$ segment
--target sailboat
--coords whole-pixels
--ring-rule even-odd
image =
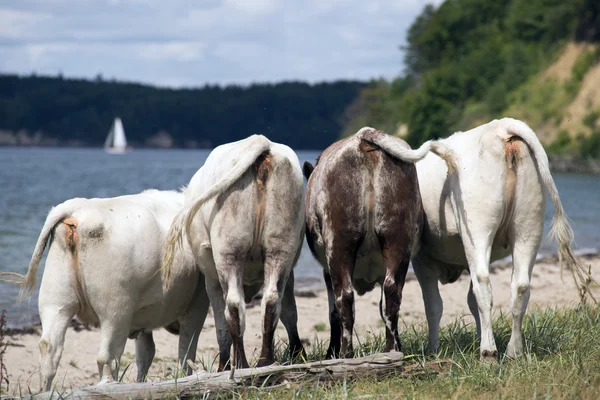
[[[126,138],[125,133],[121,119],[117,117],[114,121],[105,141],[104,146],[105,151],[110,154],[122,154],[128,151],[127,142]]]

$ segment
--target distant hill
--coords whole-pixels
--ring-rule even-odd
[[[405,74],[391,81],[372,81],[350,106],[348,114],[353,116],[344,127],[344,135],[350,134],[366,123],[403,136],[413,147],[428,139],[447,136],[453,132],[468,129],[493,119],[508,116],[523,119],[536,131],[550,153],[586,158],[600,158],[600,1],[596,0],[447,0],[437,8],[427,5],[408,30],[405,52]]]
[[[511,94],[510,104],[504,113],[527,121],[534,129],[551,154],[564,155],[578,155],[584,157],[600,158],[600,46],[594,43],[582,42],[569,42],[552,64],[533,76]]]
[[[114,117],[122,117],[129,142],[136,147],[214,147],[220,144],[241,139],[255,133],[264,134],[272,140],[286,144],[296,149],[322,149],[338,138],[345,123],[345,110],[366,84],[358,81],[340,81],[328,83],[309,84],[300,82],[286,82],[275,84],[256,84],[248,86],[206,86],[195,89],[167,89],[138,84],[99,80],[95,81],[32,76],[0,75],[0,145],[102,146]]]

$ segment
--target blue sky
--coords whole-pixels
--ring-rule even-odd
[[[404,42],[407,29],[427,2],[416,0],[209,0],[0,0],[0,72],[7,73],[55,75],[61,73],[66,77],[94,78],[99,72],[104,77],[171,87],[198,86],[208,83],[215,84],[269,82],[288,80],[318,81],[342,79],[392,78],[402,71],[402,53],[398,48]],[[433,4],[439,5],[442,0],[432,0]]]

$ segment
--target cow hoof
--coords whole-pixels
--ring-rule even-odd
[[[340,354],[339,355],[339,350],[337,351],[331,348],[330,347],[327,351],[326,355],[326,359],[334,359],[338,358]]]
[[[272,365],[276,365],[277,363],[272,360],[270,360],[260,359],[257,364],[256,367],[258,368]]]
[[[112,383],[116,383],[115,382],[112,378],[109,378],[105,377],[100,380],[97,385],[104,385]]]
[[[261,367],[274,366],[278,366],[282,365],[278,362],[276,361],[272,361],[274,362],[263,364],[265,365],[258,365],[257,363],[257,367]]]
[[[523,352],[509,351],[508,349],[505,354],[505,357],[508,359],[515,360],[523,356]]]
[[[433,344],[428,344],[427,349],[427,353],[433,355],[437,355],[439,352],[439,342],[438,344],[432,345]]]
[[[384,347],[384,351],[385,353],[394,352],[402,352],[401,346],[397,346],[396,344],[392,344],[390,345],[386,345],[385,349]]]
[[[516,359],[524,355],[523,349],[523,346],[515,346],[510,343],[509,344],[506,350],[505,356],[509,359]]]
[[[496,350],[493,351],[485,350],[481,352],[481,363],[486,364],[491,366],[495,366],[499,365],[497,357],[498,354]]]
[[[306,353],[302,345],[298,347],[290,348],[291,359],[295,362],[296,361],[301,362],[306,359]]]

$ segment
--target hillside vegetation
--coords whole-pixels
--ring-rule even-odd
[[[0,144],[17,145],[71,145],[102,146],[113,119],[118,116],[122,118],[129,141],[135,146],[186,147],[211,147],[243,138],[255,133],[263,133],[272,140],[286,144],[297,149],[313,149],[324,148],[339,137],[344,119],[344,111],[365,84],[359,82],[347,81],[313,84],[298,82],[286,82],[275,84],[257,84],[246,87],[238,86],[207,86],[195,89],[170,89],[98,79],[94,81],[32,76],[0,75]]]
[[[358,127],[367,124],[403,135],[413,147],[428,139],[446,136],[455,131],[468,129],[492,119],[507,116],[523,119],[538,133],[550,152],[600,158],[600,48],[600,2],[593,0],[505,0],[501,1],[473,0],[447,0],[436,9],[428,4],[412,24],[407,34],[407,45],[405,49],[405,74],[391,81],[372,81],[349,108],[352,117],[344,128],[344,134],[354,133]]]

